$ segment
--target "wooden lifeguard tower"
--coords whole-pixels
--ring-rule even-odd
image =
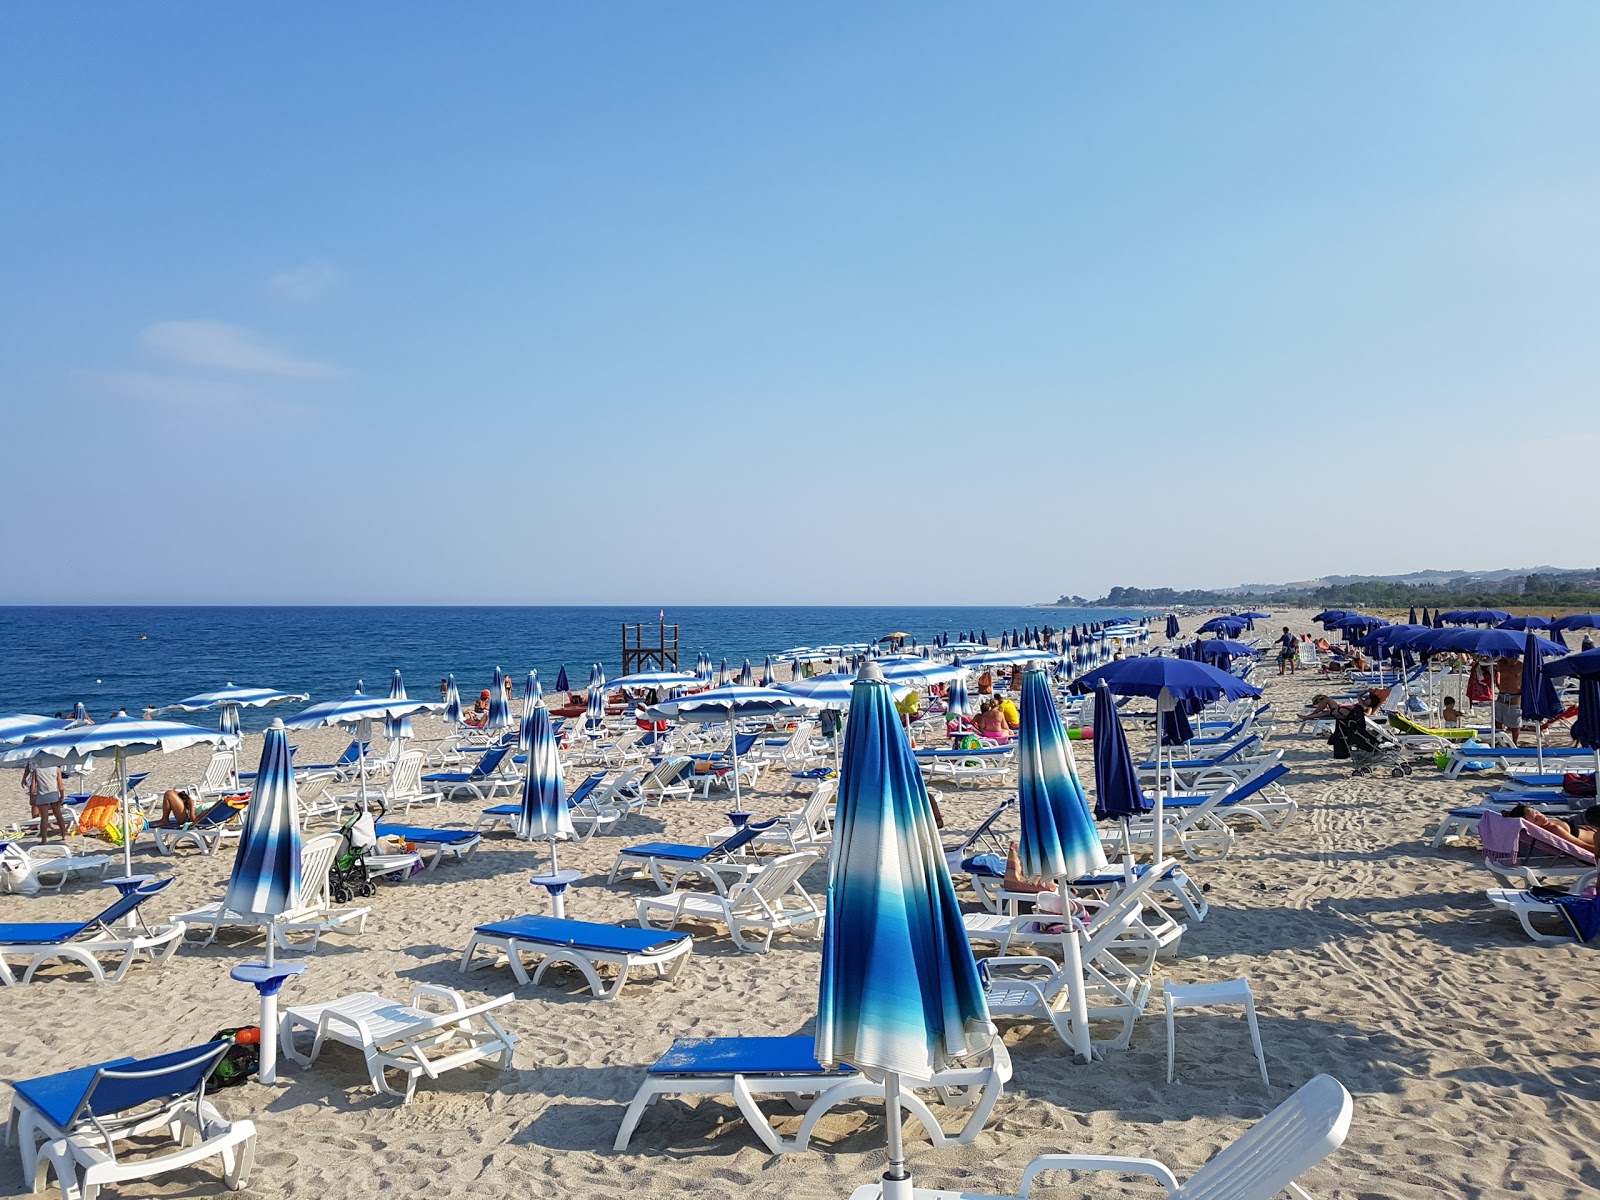
[[[679,669],[679,626],[675,622],[669,626],[663,619],[658,624],[658,637],[656,646],[644,645],[642,638],[643,623],[622,623],[622,673],[628,675],[651,669],[665,671]]]

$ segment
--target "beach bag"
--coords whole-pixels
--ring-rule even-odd
[[[23,895],[36,895],[40,890],[40,885],[31,868],[25,853],[19,852],[8,846],[4,851],[0,851],[0,892]]]
[[[1565,794],[1578,797],[1595,797],[1597,793],[1596,776],[1592,774],[1581,774],[1574,772],[1567,772],[1563,778],[1562,789]]]
[[[1336,760],[1345,760],[1351,757],[1349,742],[1341,730],[1336,727],[1328,742],[1332,748],[1333,756]]]
[[[225,1088],[243,1085],[251,1075],[255,1075],[259,1067],[261,1030],[259,1026],[247,1026],[220,1030],[213,1036],[212,1041],[228,1041],[232,1043],[208,1078],[208,1087]]]

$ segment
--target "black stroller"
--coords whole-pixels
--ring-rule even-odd
[[[366,855],[372,851],[377,842],[373,818],[368,812],[359,812],[341,825],[339,832],[342,842],[340,853],[336,856],[329,875],[330,895],[335,903],[348,903],[356,899],[375,896],[377,889],[365,862]]]
[[[1339,705],[1334,711],[1334,729],[1329,739],[1335,759],[1351,759],[1353,775],[1363,776],[1387,764],[1389,774],[1396,778],[1413,774],[1413,769],[1405,760],[1405,750],[1400,742],[1369,720],[1362,704]]]

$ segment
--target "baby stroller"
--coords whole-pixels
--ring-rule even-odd
[[[374,821],[370,813],[361,811],[342,824],[339,831],[342,841],[340,853],[336,857],[330,871],[329,881],[331,898],[336,903],[348,903],[359,897],[363,898],[375,895],[377,890],[364,860],[377,844]]]
[[[1405,750],[1402,744],[1382,727],[1369,722],[1361,704],[1340,705],[1335,711],[1333,732],[1329,739],[1335,759],[1351,759],[1352,775],[1366,775],[1386,764],[1390,775],[1396,778],[1412,774],[1414,769],[1405,761]]]

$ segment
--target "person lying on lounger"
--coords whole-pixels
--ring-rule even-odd
[[[1524,804],[1517,804],[1505,812],[1505,816],[1519,818],[1585,850],[1595,853],[1600,846],[1600,806],[1591,806],[1576,821],[1548,816]]]
[[[169,789],[164,794],[162,800],[162,814],[160,824],[166,828],[180,828],[194,824],[197,818],[195,801],[186,790]]]

